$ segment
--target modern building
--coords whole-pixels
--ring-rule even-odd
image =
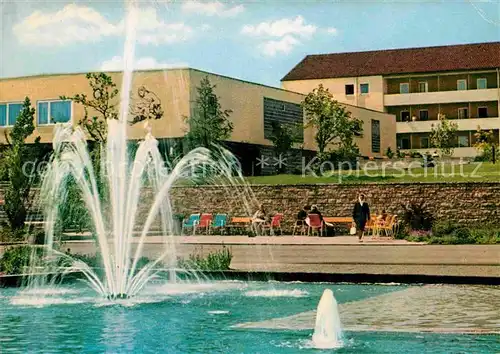
[[[397,121],[397,146],[403,150],[429,151],[429,134],[441,113],[458,124],[455,154],[458,157],[473,156],[477,154],[474,144],[474,134],[479,126],[482,130],[492,130],[499,140],[500,118],[500,42],[485,43],[345,53],[314,55],[308,55],[282,79],[282,88],[297,92],[305,93],[309,92],[320,84],[329,89],[338,101],[365,108],[395,114]]]
[[[208,77],[210,81],[215,86],[215,92],[223,109],[231,110],[230,119],[235,126],[228,143],[231,149],[241,160],[245,174],[260,174],[262,166],[257,164],[259,157],[272,154],[272,144],[270,140],[273,122],[304,124],[304,115],[300,104],[304,98],[302,94],[210,73],[194,69],[170,69],[164,70],[138,71],[134,73],[133,80],[132,99],[137,98],[138,88],[142,86],[155,93],[164,110],[163,118],[152,121],[152,133],[161,142],[179,141],[189,129],[185,119],[194,111],[197,94],[197,88],[204,77]],[[29,97],[36,110],[36,129],[32,137],[40,136],[43,143],[51,143],[54,131],[54,122],[72,122],[76,125],[85,114],[82,106],[71,101],[62,101],[59,97],[84,93],[92,97],[92,92],[84,74],[60,74],[0,79],[0,143],[5,142],[5,131],[14,124],[24,98]],[[358,107],[348,107],[352,114],[364,121],[364,136],[357,141],[362,156],[381,156],[388,147],[395,148],[395,119],[393,115]],[[311,152],[316,150],[313,130],[309,128],[304,130],[300,151]],[[128,136],[132,139],[141,139],[145,133],[143,124],[137,124],[129,127]],[[109,74],[120,89],[122,72],[113,72]]]

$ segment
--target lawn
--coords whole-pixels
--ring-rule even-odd
[[[472,163],[463,165],[455,164],[439,165],[432,168],[415,167],[407,170],[391,168],[387,168],[352,170],[328,173],[323,176],[303,175],[290,175],[286,174],[269,176],[247,177],[247,181],[251,184],[305,184],[328,183],[391,183],[446,182],[500,182],[500,164],[484,163]]]

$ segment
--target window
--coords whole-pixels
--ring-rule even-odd
[[[20,103],[3,103],[5,104],[0,104],[0,126],[12,126],[15,124],[16,120],[22,109],[22,104]]]
[[[345,94],[348,95],[354,95],[354,85],[352,84],[348,84],[346,85],[345,86]]]
[[[457,90],[467,90],[467,80],[463,79],[459,80],[457,80]]]
[[[409,93],[409,83],[400,83],[400,92],[401,94],[405,94]]]
[[[467,119],[468,117],[468,108],[459,108],[458,111],[458,119]]]
[[[423,121],[427,121],[428,119],[428,110],[420,110],[419,113],[419,120]]]
[[[429,138],[427,137],[422,137],[421,136],[420,141],[421,148],[429,148]]]
[[[401,111],[400,114],[400,120],[403,122],[409,122],[410,120],[410,112],[408,111]]]
[[[372,118],[371,122],[372,126],[371,125],[372,131],[371,129],[372,137],[372,152],[375,153],[380,153],[380,121],[378,120],[373,120]]]
[[[487,79],[485,78],[478,78],[477,81],[477,89],[487,89]]]
[[[418,85],[419,88],[419,92],[428,92],[428,82],[424,81],[426,82],[419,82]]]
[[[478,107],[478,118],[487,118],[488,116],[488,112],[487,107]]]
[[[363,94],[368,94],[369,92],[369,84],[367,83],[363,83],[365,84],[360,84],[360,93]]]
[[[458,147],[469,147],[469,137],[467,136],[458,136]]]
[[[400,149],[409,149],[411,148],[410,144],[410,140],[409,137],[404,137],[399,139],[399,145]]]
[[[44,101],[42,102],[38,102],[38,119],[37,121],[39,125],[53,124],[58,123],[64,123],[70,121],[72,113],[71,101]]]

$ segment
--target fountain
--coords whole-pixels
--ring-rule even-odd
[[[322,349],[329,349],[342,347],[342,332],[340,319],[338,305],[333,293],[330,289],[325,289],[318,304],[316,315],[316,319],[314,333],[312,337],[312,341],[315,348]]]
[[[56,126],[53,142],[53,156],[42,185],[42,196],[44,200],[46,247],[50,256],[61,256],[54,249],[54,226],[58,218],[59,205],[64,201],[66,183],[70,177],[75,181],[91,217],[97,248],[102,258],[103,276],[99,275],[89,265],[77,260],[72,261],[70,266],[65,268],[65,272],[78,271],[84,274],[89,285],[101,295],[109,299],[122,299],[136,295],[140,289],[157,275],[156,267],[160,264],[171,270],[170,280],[175,281],[176,258],[172,207],[169,197],[172,186],[179,180],[189,180],[201,174],[206,180],[206,172],[213,173],[234,196],[240,186],[244,185],[238,162],[230,152],[221,148],[215,149],[217,158],[213,158],[214,152],[204,148],[197,148],[188,153],[171,169],[158,150],[158,143],[151,133],[151,127],[146,120],[145,137],[139,144],[133,160],[128,157],[127,130],[134,57],[137,5],[135,0],[127,0],[126,35],[124,54],[124,63],[119,120],[108,119],[108,133],[106,142],[100,153],[101,159],[98,173],[87,147],[87,138],[81,127],[72,128],[71,123]],[[165,241],[165,251],[161,256],[140,269],[138,263],[142,256],[145,241],[151,227],[156,220],[160,220],[162,234]],[[143,223],[139,226],[137,217],[141,194],[144,187],[152,189],[153,198],[149,211]],[[241,198],[245,207],[250,208],[246,197],[248,190],[245,186]],[[140,228],[138,238],[133,235]]]

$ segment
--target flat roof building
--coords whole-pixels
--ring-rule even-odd
[[[500,42],[427,47],[315,55],[308,55],[282,78],[282,88],[296,92],[307,93],[320,84],[329,89],[337,100],[344,103],[394,114],[397,121],[397,146],[402,150],[434,151],[430,147],[429,134],[440,113],[453,120],[458,124],[455,157],[475,156],[477,152],[474,146],[474,134],[478,126],[485,130],[493,130],[497,140],[499,139],[500,119]]]
[[[197,94],[197,88],[204,77],[208,77],[212,85],[216,85],[215,90],[222,108],[233,111],[229,118],[235,127],[229,139],[230,148],[240,159],[248,161],[248,165],[243,164],[246,174],[259,174],[254,163],[264,154],[272,154],[272,143],[270,139],[272,122],[304,124],[304,115],[300,104],[304,98],[303,94],[287,90],[258,84],[194,69],[187,69],[136,71],[133,76],[132,99],[137,93],[137,89],[142,86],[155,93],[162,104],[164,114],[161,119],[151,121],[152,133],[158,140],[169,140],[182,138],[190,129],[185,120],[194,111]],[[5,131],[13,125],[25,96],[29,97],[36,110],[36,129],[32,137],[41,136],[41,142],[48,143],[52,141],[54,130],[54,121],[61,122],[71,121],[75,124],[84,117],[84,108],[75,102],[59,100],[59,96],[72,96],[79,93],[93,94],[84,73],[78,74],[59,74],[0,79],[0,143],[5,141]],[[349,107],[352,115],[364,121],[364,137],[356,139],[362,156],[382,157],[388,147],[395,150],[395,119],[393,115],[359,107]],[[316,151],[313,129],[306,128],[303,135],[302,149],[308,151]],[[146,135],[142,124],[137,124],[129,127],[128,135],[130,139],[140,139]],[[122,73],[113,71],[110,75],[119,88],[121,87]]]

